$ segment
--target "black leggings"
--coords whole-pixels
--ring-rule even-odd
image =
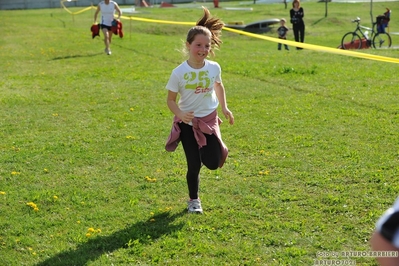
[[[300,23],[298,24],[293,24],[293,28],[294,36],[296,42],[304,42],[305,32],[305,27],[304,23]]]
[[[220,144],[216,136],[212,134],[212,135],[205,134],[207,143],[207,145],[199,148],[198,144],[194,136],[193,128],[189,125],[184,123],[178,123],[181,130],[180,138],[186,157],[188,170],[186,176],[188,186],[189,194],[190,199],[197,199],[198,195],[200,176],[200,170],[203,163],[206,167],[211,170],[216,170],[219,166],[222,156]]]

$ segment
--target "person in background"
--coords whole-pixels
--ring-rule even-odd
[[[382,255],[380,256],[376,256],[378,262],[380,266],[398,266],[399,264],[399,203],[399,196],[394,203],[392,207],[385,211],[385,212],[379,219],[376,224],[376,228],[371,238],[370,242],[372,250],[377,252],[380,251]],[[385,252],[391,252],[388,254]]]
[[[280,21],[280,26],[277,30],[278,34],[278,38],[286,40],[286,35],[289,29],[285,26],[286,21],[285,18],[282,18]],[[278,43],[278,50],[281,50],[282,43]],[[285,49],[288,50],[289,50],[289,48],[287,44],[284,44]]]
[[[302,7],[300,5],[300,1],[298,0],[294,0],[292,4],[293,7],[290,11],[290,20],[293,26],[294,37],[296,42],[304,42],[305,32],[305,25],[303,19],[304,15],[304,11]],[[297,47],[298,51],[299,50],[303,48]]]
[[[99,3],[95,12],[94,17],[94,23],[97,23],[97,17],[99,13],[100,12],[101,12],[101,16],[100,27],[104,35],[105,52],[107,55],[111,55],[111,51],[110,46],[112,38],[113,33],[112,30],[112,24],[115,19],[114,18],[115,11],[119,12],[118,13],[118,16],[116,20],[119,21],[122,14],[122,12],[117,3],[113,1],[109,0],[104,0]]]
[[[222,140],[219,126],[222,121],[218,116],[217,109],[220,103],[223,115],[228,119],[230,124],[234,124],[234,117],[227,104],[224,86],[222,82],[220,65],[216,62],[207,59],[208,55],[214,55],[214,49],[219,48],[221,43],[220,34],[224,24],[220,19],[211,17],[208,9],[204,8],[204,16],[188,32],[184,49],[189,58],[175,68],[172,72],[166,87],[168,91],[167,98],[167,106],[174,115],[172,128],[165,147],[167,151],[175,151],[180,140],[186,157],[187,167],[186,179],[189,193],[188,208],[188,213],[203,213],[199,194],[200,172],[203,165],[212,170],[222,167],[228,155],[228,150]],[[179,103],[175,102],[179,93]]]
[[[389,8],[386,8],[386,12],[381,15],[377,16],[376,20],[377,25],[377,29],[378,33],[386,33],[386,27],[388,27],[388,22],[389,24],[391,11]]]

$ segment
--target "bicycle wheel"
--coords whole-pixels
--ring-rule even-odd
[[[377,33],[374,37],[372,43],[373,47],[376,49],[385,49],[390,48],[392,43],[391,42],[391,38],[389,34],[387,33]]]
[[[346,50],[351,49],[360,49],[362,45],[362,42],[360,36],[355,32],[347,32],[343,37],[341,43],[341,48]]]

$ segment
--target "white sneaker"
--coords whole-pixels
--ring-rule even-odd
[[[108,55],[111,55],[111,50],[106,48],[105,48],[104,52]]]
[[[108,50],[107,55],[111,55],[111,50]]]
[[[192,199],[188,201],[188,212],[191,213],[197,213],[202,214],[203,212],[201,205],[201,203],[199,199]]]

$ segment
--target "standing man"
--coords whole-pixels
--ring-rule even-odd
[[[105,52],[107,55],[111,55],[111,53],[110,46],[113,33],[112,30],[112,24],[114,20],[114,15],[116,10],[118,12],[118,16],[117,21],[119,21],[122,14],[122,13],[117,3],[113,1],[109,0],[104,0],[99,3],[96,11],[94,15],[94,23],[96,23],[98,14],[101,10],[101,17],[100,28],[102,31],[104,35]]]

